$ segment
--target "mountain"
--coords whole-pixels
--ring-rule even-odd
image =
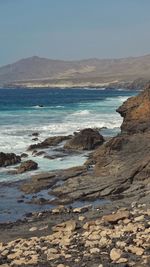
[[[140,79],[140,82],[144,80],[149,80],[150,74],[150,55],[144,55],[146,56],[124,58],[118,59],[91,59],[75,61],[71,61],[53,60],[45,58],[41,58],[36,56],[20,60],[15,63],[0,67],[0,86],[16,86],[23,87],[21,86],[32,87],[47,87],[76,86],[103,86],[113,84],[123,83],[127,84],[132,82],[135,80]]]

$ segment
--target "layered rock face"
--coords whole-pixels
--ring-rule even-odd
[[[106,189],[107,193],[116,194],[122,194],[120,193],[131,195],[136,194],[140,191],[141,196],[149,192],[150,188],[150,86],[148,86],[142,93],[135,97],[129,99],[117,110],[124,118],[123,123],[121,127],[121,134],[118,136],[113,138],[108,142],[100,149],[96,151],[93,158],[96,164],[95,165],[94,172],[96,176],[99,176],[99,180],[105,182]],[[108,193],[108,188],[110,189]]]
[[[150,84],[149,84],[144,91],[137,96],[129,99],[119,108],[118,108],[117,112],[119,112],[124,119],[123,123],[121,127],[122,133],[126,133],[131,134],[135,133],[144,132],[148,130],[150,130]]]
[[[130,197],[130,198],[143,199],[149,194],[150,190],[150,85],[139,95],[129,99],[117,110],[124,118],[121,128],[121,134],[113,138],[96,149],[92,156],[86,163],[87,169],[90,169],[90,172],[87,171],[87,176],[79,176],[72,179],[68,179],[62,186],[58,186],[53,190],[56,195],[60,196],[66,200],[71,200],[81,198],[85,199],[103,197],[119,198]],[[93,165],[93,172],[89,167]]]

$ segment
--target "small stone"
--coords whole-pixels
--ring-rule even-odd
[[[110,252],[110,257],[112,261],[117,261],[121,258],[122,252],[120,249],[113,248]]]
[[[22,266],[26,263],[26,259],[25,258],[21,258],[19,259],[14,259],[16,260],[12,261],[12,265]]]
[[[83,211],[83,213],[89,210],[92,206],[93,205],[89,205],[81,207],[77,208],[74,208],[73,211],[75,213],[82,213]]]
[[[121,258],[115,263],[125,263],[129,260],[127,258]]]
[[[134,220],[135,222],[139,222],[144,220],[144,215],[140,215],[142,216],[135,217]]]
[[[53,227],[52,226],[52,230],[56,232],[63,231],[67,231],[71,232],[75,230],[76,228],[76,221],[72,220],[68,220],[70,221],[67,221],[63,223],[57,225]]]
[[[33,227],[28,230],[31,232],[38,230],[37,229],[37,227]]]
[[[123,241],[117,241],[116,243],[117,247],[122,248],[124,248],[126,245],[127,244]]]
[[[2,253],[1,251],[1,255],[4,256],[8,255],[9,254],[9,250],[7,249],[5,249]]]
[[[143,255],[144,251],[144,249],[143,248],[130,245],[128,248],[128,251],[133,252],[131,253],[138,255],[136,256],[140,256]]]
[[[84,221],[85,219],[85,217],[83,216],[79,216],[78,220],[79,218],[79,221]]]
[[[119,211],[113,214],[103,216],[102,220],[105,222],[108,222],[114,224],[112,223],[116,223],[120,220],[121,220],[125,219],[129,217],[129,212],[127,211]]]
[[[7,256],[7,258],[12,260],[18,257],[20,257],[20,255],[24,252],[20,250],[19,249],[16,253],[12,253]]]
[[[91,248],[90,251],[91,254],[99,253],[100,251],[100,249],[96,248]]]
[[[53,209],[52,210],[52,214],[58,214],[62,212],[64,212],[65,208],[63,205],[61,205]]]
[[[128,224],[132,221],[129,219],[124,219],[123,222],[124,224]]]
[[[63,256],[67,259],[71,258],[72,256],[70,254],[66,254]]]

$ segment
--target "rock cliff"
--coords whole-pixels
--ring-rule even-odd
[[[122,133],[127,132],[125,133],[131,134],[140,132],[144,132],[150,130],[150,84],[149,84],[144,91],[139,94],[138,96],[128,99],[121,107],[117,109],[117,113],[118,111],[124,119],[121,128]]]
[[[124,119],[121,128],[121,134],[113,138],[96,149],[86,164],[88,170],[87,175],[79,176],[66,180],[63,185],[54,187],[53,193],[57,195],[66,201],[70,201],[81,198],[84,199],[88,199],[108,197],[115,198],[136,198],[143,199],[150,193],[150,84],[142,93],[135,97],[128,99],[118,110],[118,111]]]

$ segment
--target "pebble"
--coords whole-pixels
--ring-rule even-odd
[[[37,231],[37,227],[33,227],[29,229],[30,232]]]
[[[41,237],[33,237],[26,239],[20,238],[5,244],[0,242],[0,252],[2,263],[0,266],[4,267],[13,266],[23,266],[24,262],[28,266],[34,266],[47,263],[43,263],[43,259],[56,267],[70,267],[74,264],[81,266],[85,266],[90,259],[92,263],[98,257],[103,258],[104,256],[106,262],[110,262],[114,266],[125,266],[127,262],[131,266],[149,266],[150,258],[148,249],[150,244],[150,226],[149,222],[150,210],[145,207],[137,208],[137,205],[129,211],[125,209],[121,209],[112,214],[89,221],[83,216],[79,214],[78,219],[66,221],[52,227],[52,233]],[[31,232],[38,230],[38,227],[33,227],[28,230]],[[61,262],[62,256],[65,261],[65,265]],[[93,266],[104,267],[103,264]],[[47,230],[47,225],[42,228]],[[78,257],[74,258],[76,254]]]
[[[113,261],[118,261],[120,258],[122,254],[122,251],[119,249],[113,248],[110,252],[110,259]]]

